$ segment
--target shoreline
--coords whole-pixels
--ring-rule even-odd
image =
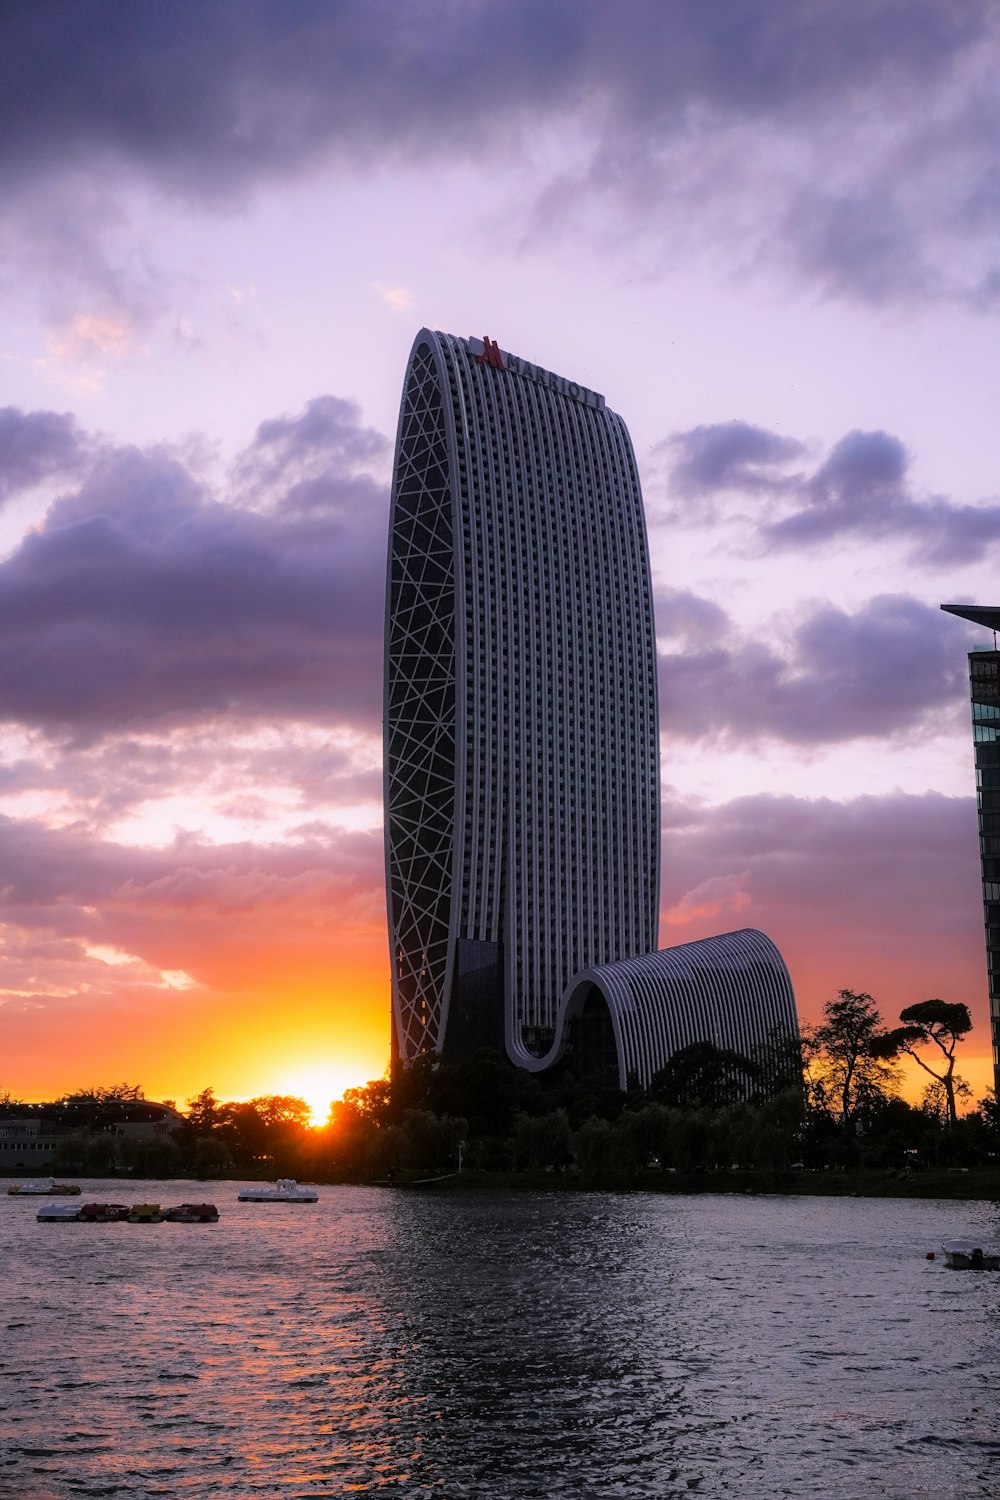
[[[340,1179],[341,1183],[409,1191],[457,1194],[494,1191],[607,1192],[623,1193],[644,1192],[674,1195],[726,1194],[801,1197],[860,1197],[884,1199],[931,1199],[961,1201],[1000,1201],[1000,1169],[931,1169],[902,1176],[889,1172],[788,1171],[784,1172],[740,1171],[683,1173],[652,1170],[628,1176],[611,1174],[598,1177],[566,1172],[489,1172],[470,1169],[429,1179],[413,1174],[393,1180]]]
[[[629,1174],[586,1175],[568,1171],[491,1171],[472,1169],[448,1173],[409,1171],[391,1179],[349,1174],[337,1176],[302,1176],[297,1180],[327,1186],[357,1186],[399,1191],[462,1194],[507,1191],[535,1191],[577,1193],[649,1193],[690,1196],[713,1194],[807,1197],[851,1197],[1000,1202],[1000,1168],[940,1168],[902,1174],[889,1171],[778,1171],[744,1170],[665,1173],[657,1168]],[[209,1178],[186,1175],[166,1178],[133,1176],[123,1173],[105,1175],[61,1173],[59,1179],[71,1182],[107,1182],[125,1189],[129,1184],[150,1181],[196,1184],[205,1191],[214,1186],[256,1180],[243,1175]],[[0,1196],[15,1184],[37,1179],[41,1174],[11,1173],[0,1176]]]

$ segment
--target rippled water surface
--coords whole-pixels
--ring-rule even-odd
[[[325,1187],[316,1206],[239,1204],[229,1182],[209,1187],[223,1215],[218,1225],[36,1224],[37,1200],[0,1197],[0,1495],[25,1500],[89,1497],[305,1497],[391,1493],[500,1500],[545,1497],[799,1496],[994,1497],[1000,1488],[997,1400],[1000,1275],[952,1272],[923,1256],[953,1234],[1000,1239],[999,1213],[992,1205],[840,1199],[547,1194],[452,1195]],[[128,1199],[177,1201],[179,1185],[129,1184]],[[104,1185],[91,1195],[122,1199],[122,1185]]]

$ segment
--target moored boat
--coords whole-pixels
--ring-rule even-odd
[[[208,1223],[219,1222],[219,1212],[216,1206],[210,1203],[186,1203],[164,1209],[163,1214],[164,1219],[169,1222],[192,1223]]]
[[[244,1189],[238,1195],[238,1202],[292,1203],[313,1203],[318,1201],[318,1194],[314,1189],[300,1185],[294,1179],[280,1178],[275,1184]]]
[[[128,1205],[98,1202],[90,1202],[83,1205],[79,1211],[79,1217],[82,1222],[100,1223],[111,1222],[119,1222],[127,1219],[130,1211]]]
[[[40,1222],[71,1222],[80,1220],[81,1208],[77,1203],[58,1202],[56,1203],[47,1203],[39,1207],[35,1219]]]
[[[52,1177],[45,1179],[13,1184],[8,1187],[7,1191],[9,1195],[29,1196],[53,1196],[80,1195],[81,1191],[80,1187],[74,1184],[56,1183]]]
[[[978,1244],[973,1241],[952,1241],[943,1245],[942,1249],[948,1266],[955,1269],[975,1269],[996,1270],[1000,1269],[1000,1249],[992,1246]]]
[[[156,1203],[143,1203],[134,1205],[128,1210],[127,1219],[129,1223],[159,1223],[163,1221],[164,1215],[160,1205]]]

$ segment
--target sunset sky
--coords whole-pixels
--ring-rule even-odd
[[[961,1069],[979,1094],[991,1083],[965,651],[992,638],[938,610],[942,600],[999,603],[1000,10],[986,0],[392,0],[8,1],[0,18],[0,901],[0,1088],[27,1099],[123,1079],[180,1102],[209,1084],[224,1098],[285,1091],[324,1101],[386,1067],[389,993],[381,839],[381,637],[390,458],[406,354],[421,325],[482,337],[604,393],[632,430],[650,525],[661,671],[664,861],[662,945],[752,924],[782,947],[806,1020],[841,986],[872,991],[887,1018],[930,995],[969,1003],[976,1022]]]

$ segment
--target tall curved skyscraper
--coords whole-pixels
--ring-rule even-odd
[[[599,394],[482,341],[424,330],[415,339],[406,373],[397,439],[388,563],[385,646],[385,848],[396,1054],[407,1061],[422,1051],[467,1053],[484,1044],[498,1046],[524,1068],[547,1066],[561,1053],[576,994],[627,995],[627,984],[572,985],[576,976],[650,954],[657,943],[659,884],[659,750],[655,644],[648,554],[638,474],[627,428]],[[642,1053],[644,1074],[662,1063],[654,1038]]]

